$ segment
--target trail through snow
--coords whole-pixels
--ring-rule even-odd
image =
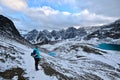
[[[9,61],[5,63],[7,63],[7,65],[4,63],[0,62],[1,67],[0,65],[0,67],[2,71],[8,70],[15,67],[19,67],[23,69],[23,71],[24,69],[26,74],[22,76],[30,78],[28,79],[30,80],[57,80],[56,77],[52,76],[49,76],[44,73],[44,71],[40,65],[39,66],[40,71],[39,69],[39,71],[35,71],[34,58],[30,55],[32,51],[33,50],[29,47],[21,44],[15,41],[12,41],[12,42],[8,39],[1,39],[0,37],[0,45],[4,46],[9,49],[11,47],[12,47],[18,52],[14,54],[16,55],[13,55],[15,57],[21,57],[23,62],[21,63],[23,64],[19,64],[15,62],[11,63]],[[16,76],[14,76],[13,80],[17,80],[19,78]],[[0,48],[0,51],[6,51],[3,49],[1,50]],[[25,53],[23,55],[19,53]],[[8,53],[9,52],[5,53],[3,54],[8,54]],[[9,54],[12,55],[10,52]],[[4,57],[0,57],[1,58],[2,58]],[[0,80],[2,79],[1,77]]]
[[[35,65],[34,60],[32,56],[30,56],[30,54],[32,51],[32,49],[28,49],[28,51],[24,56],[24,60],[26,64],[24,64],[24,66],[26,70],[27,74],[24,76],[29,77],[29,80],[39,80],[37,79],[44,80],[58,80],[54,77],[51,77],[46,75],[43,70],[41,66],[39,64],[39,71],[35,71],[35,67],[34,63]]]

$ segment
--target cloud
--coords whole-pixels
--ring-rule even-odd
[[[59,14],[58,13],[58,11],[51,8],[51,7],[44,6],[41,8],[38,9],[43,12],[46,16],[53,15]]]
[[[93,13],[91,12],[86,9],[80,12],[81,13],[76,13],[72,14],[73,18],[72,16],[73,20],[72,18],[73,21],[75,19],[74,23],[75,21],[74,26],[80,26],[78,25],[85,26],[94,26],[98,25],[107,24],[112,22],[116,20],[117,19],[119,18],[114,17],[110,17],[102,15],[97,15],[99,14]]]
[[[66,4],[71,4],[69,5],[75,4],[76,0],[58,0],[60,1],[56,0],[56,4],[57,3],[61,5]],[[54,1],[55,0],[53,0],[53,1]]]
[[[112,4],[113,0],[109,0],[109,2],[107,1],[102,1],[105,3],[100,3],[100,0],[91,0],[93,1],[85,0],[33,0],[0,0],[0,4],[3,4],[1,5],[0,6],[0,12],[1,10],[3,14],[5,14],[13,20],[17,28],[22,29],[20,28],[31,30],[35,28],[39,30],[47,29],[48,30],[57,30],[73,26],[89,26],[105,24],[112,22],[117,19],[118,19],[120,15],[117,14],[119,13],[114,13],[114,9],[116,12],[118,9],[118,5],[114,5],[119,3],[114,2],[112,6],[110,7],[106,6],[107,2],[110,4]],[[36,6],[32,5],[32,6],[29,5],[29,1],[33,2],[35,4],[41,4],[45,2],[45,4],[41,6]],[[59,7],[63,8],[63,9],[67,7],[65,6],[68,5],[67,8],[70,8],[70,10],[62,10],[58,8]],[[7,8],[5,7],[4,9],[4,6],[7,6]],[[11,17],[12,15],[12,19]],[[57,6],[57,9],[56,7]],[[77,11],[74,11],[75,10]]]
[[[31,21],[30,25],[33,26],[37,27],[36,26],[38,27],[36,28],[43,30],[43,29],[47,29],[51,30],[52,29],[57,29],[55,30],[61,29],[72,26],[88,26],[99,25],[109,23],[117,19],[116,17],[110,17],[102,15],[99,15],[95,13],[93,13],[86,9],[78,13],[72,13],[65,11],[66,12],[62,12],[58,10],[52,9],[53,8],[46,6],[42,6],[44,7],[34,8],[30,8],[26,10],[24,11],[26,11],[25,14],[29,17]],[[32,14],[29,14],[30,13]]]
[[[77,9],[81,10],[79,9],[87,9],[91,12],[101,15],[115,17],[119,17],[120,18],[119,12],[120,14],[120,8],[119,10],[120,5],[118,4],[120,4],[120,0],[76,0],[76,4],[75,2],[76,5],[73,5],[77,7]]]
[[[0,0],[0,4],[3,4],[1,5],[6,6],[11,9],[19,11],[19,10],[23,10],[23,9],[27,8],[27,4],[25,0]]]
[[[50,4],[54,4],[58,5],[69,4],[71,5],[75,3],[77,1],[75,0],[40,0],[38,1],[42,3],[46,3],[46,2]],[[37,1],[39,0],[34,0],[35,3],[39,2]]]
[[[57,5],[59,7],[65,6],[64,9],[65,8],[66,8],[66,6],[65,5],[67,5],[67,7],[68,8],[71,8],[72,11],[70,12],[74,11],[79,12],[82,10],[87,9],[91,12],[95,13],[99,15],[103,15],[107,16],[118,17],[120,18],[119,12],[120,14],[120,8],[119,10],[120,5],[118,4],[120,4],[120,0],[41,0],[41,2],[46,2],[53,5]]]
[[[2,11],[3,10],[1,6],[0,7],[0,11]]]
[[[111,21],[116,19],[118,18],[112,17],[108,17],[103,15],[99,15],[95,13],[93,13],[89,11],[86,9],[84,10],[79,13],[72,14],[77,17],[79,18],[77,19],[85,20],[89,21],[88,20],[90,21],[103,20]]]
[[[71,13],[69,12],[62,12],[64,16],[65,15],[71,15]]]

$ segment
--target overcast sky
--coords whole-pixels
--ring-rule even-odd
[[[41,30],[45,29],[50,30],[57,30],[73,26],[75,27],[84,26],[89,26],[107,24],[114,21],[118,19],[120,19],[120,0],[0,0],[0,14],[1,14],[11,19],[14,23],[17,28],[20,29],[30,30],[35,29]]]

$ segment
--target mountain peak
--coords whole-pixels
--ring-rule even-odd
[[[19,36],[20,36],[20,34],[14,25],[14,24],[11,20],[6,17],[2,15],[0,15],[0,34],[6,36],[4,35],[12,37]]]
[[[29,33],[24,36],[26,39],[33,43],[37,42],[35,43],[42,43],[40,42],[48,43],[44,41],[55,41],[65,39],[75,38],[76,36],[80,36],[81,37],[85,35],[86,35],[86,31],[84,29],[80,30],[79,28],[79,30],[73,27],[69,27],[68,29],[64,30],[56,31],[54,30],[50,32],[48,30],[44,30],[36,33],[34,32],[35,30],[30,31]]]
[[[39,32],[35,29],[34,28],[31,32],[30,30],[30,33],[37,33]]]
[[[120,19],[119,19],[115,21],[115,24],[120,24]]]

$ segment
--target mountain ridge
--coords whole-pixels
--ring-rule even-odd
[[[116,39],[120,39],[120,19],[116,20],[116,21],[112,23],[107,25],[101,26],[101,28],[97,30],[92,33],[88,34],[84,39],[86,40],[90,40],[92,38],[104,39],[109,38]]]
[[[32,43],[46,43],[50,41],[62,40],[66,39],[75,38],[77,36],[81,37],[87,34],[84,28],[81,28],[77,29],[73,27],[69,27],[68,29],[64,30],[56,31],[54,30],[50,32],[48,30],[38,31],[35,29],[31,31],[24,35],[25,39],[26,39]]]
[[[4,36],[4,34],[12,37],[13,36],[13,37],[20,36],[18,37],[22,36],[20,34],[14,25],[14,23],[8,18],[2,15],[0,15],[0,34],[3,34]],[[14,34],[15,35],[13,35],[13,34]]]
[[[3,39],[6,38],[10,39],[8,40],[12,39],[10,40],[15,40],[23,44],[25,44],[31,46],[32,46],[30,42],[25,39],[24,40],[24,36],[23,38],[17,29],[12,21],[13,20],[11,20],[8,18],[2,15],[0,15],[0,34]]]
[[[25,39],[26,39],[32,43],[35,44],[39,43],[40,44],[45,44],[52,41],[56,41],[68,39],[79,37],[77,38],[85,37],[82,39],[87,40],[89,40],[93,38],[105,39],[109,38],[118,39],[120,38],[120,32],[119,34],[120,30],[120,19],[117,20],[109,24],[101,26],[96,26],[92,28],[93,27],[86,28],[82,27],[77,29],[73,27],[69,27],[68,29],[64,30],[64,29],[57,31],[54,30],[50,32],[48,30],[38,31],[35,29],[31,31],[24,35]]]

